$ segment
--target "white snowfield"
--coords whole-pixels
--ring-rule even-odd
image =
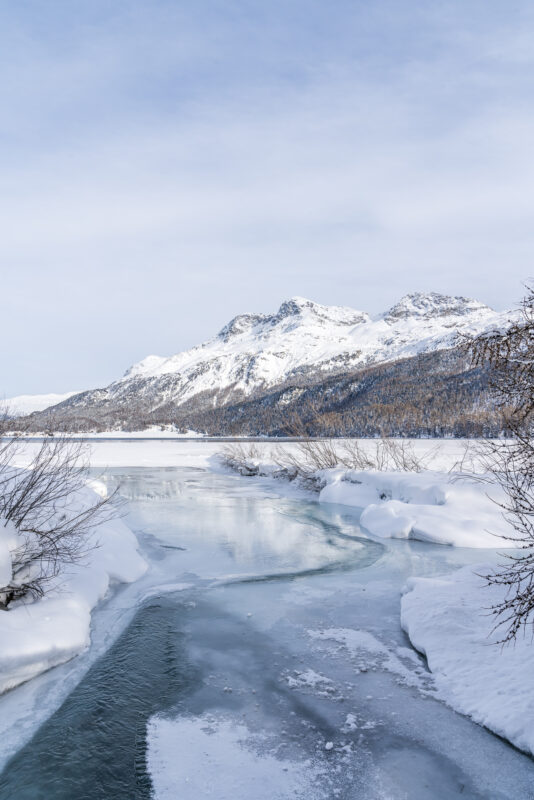
[[[495,623],[487,608],[504,597],[502,587],[485,587],[485,581],[475,573],[482,575],[492,570],[490,566],[482,564],[475,568],[467,567],[441,578],[410,578],[401,606],[401,623],[415,648],[426,656],[440,695],[450,706],[508,740],[517,747],[534,755],[534,712],[533,645],[530,635],[518,639],[515,644],[503,647],[495,643],[504,634],[491,631]]]
[[[106,594],[112,582],[130,582],[139,578],[148,567],[138,552],[136,537],[119,518],[98,525],[91,534],[87,554],[79,565],[71,566],[59,578],[44,598],[33,601],[19,600],[10,605],[8,611],[0,611],[0,693],[7,690],[76,655],[90,644],[91,610]],[[11,580],[11,553],[20,541],[15,527],[0,518],[0,586],[5,585]],[[89,486],[70,499],[68,506],[70,513],[86,507],[94,501],[94,491]]]
[[[6,408],[8,412],[11,416],[24,416],[37,411],[41,411],[64,401],[78,392],[68,392],[63,394],[54,393],[34,395],[22,395],[6,399],[0,403],[0,407]]]

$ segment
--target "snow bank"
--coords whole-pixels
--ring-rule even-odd
[[[100,438],[107,439],[115,439],[119,440],[124,439],[128,440],[135,439],[169,439],[173,440],[188,439],[202,439],[206,435],[193,430],[180,431],[171,425],[166,426],[153,426],[140,430],[133,431],[115,430],[109,430],[101,432],[90,433],[81,433],[84,439]],[[66,434],[75,437],[81,434]]]
[[[419,473],[337,470],[329,470],[324,473],[325,485],[319,496],[319,502],[338,503],[363,508],[359,523],[371,533],[382,538],[406,538],[462,547],[495,548],[512,545],[502,537],[513,533],[503,518],[495,501],[503,498],[498,487],[465,478],[452,482],[447,474],[429,471]]]
[[[264,454],[260,452],[256,457],[227,457],[223,463],[243,476],[280,478],[306,488],[315,487],[319,502],[347,505],[361,510],[360,525],[377,537],[412,539],[459,547],[482,548],[514,547],[515,543],[505,538],[514,532],[503,517],[498,503],[505,499],[500,488],[494,484],[456,474],[452,478],[449,473],[427,470],[416,472],[384,470],[353,470],[341,468],[319,470],[310,474],[305,481],[295,476],[296,472],[264,459]]]
[[[181,431],[172,425],[161,426],[157,425],[138,430],[109,430],[88,432],[86,431],[61,433],[66,438],[72,438],[76,439],[81,438],[85,440],[123,440],[127,441],[136,440],[178,440],[201,439],[205,438],[206,434],[191,430]],[[40,437],[44,437],[48,435],[46,431],[31,431],[30,433],[21,433],[21,439]],[[8,435],[16,435],[14,431]]]
[[[16,529],[12,523],[0,517],[0,587],[7,585],[11,581],[12,575],[12,566],[11,553],[16,547],[18,539]]]
[[[502,647],[494,643],[500,636],[490,633],[494,622],[484,609],[500,600],[503,591],[501,587],[486,587],[483,580],[473,573],[473,567],[466,567],[451,575],[441,578],[412,578],[409,582],[401,604],[401,623],[415,648],[426,656],[440,695],[450,706],[507,739],[516,746],[534,755],[534,682],[532,678],[533,646],[530,639],[519,639],[514,646]],[[483,573],[491,568],[483,565],[476,568],[476,572]]]
[[[105,595],[112,582],[133,582],[145,572],[147,565],[138,552],[136,537],[119,518],[99,524],[91,536],[90,543],[99,546],[89,551],[82,564],[68,567],[44,598],[33,601],[18,601],[9,606],[8,611],[0,611],[0,693],[46,670],[69,659],[88,646],[90,639],[90,611]],[[0,585],[5,585],[11,578],[11,562],[9,554],[17,544],[17,533],[12,527],[2,525],[0,520]],[[81,507],[94,501],[94,492],[89,487],[77,493],[73,501]]]

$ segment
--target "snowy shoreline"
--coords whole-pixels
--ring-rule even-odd
[[[401,600],[401,624],[415,648],[426,656],[442,701],[503,737],[521,749],[534,755],[534,691],[529,670],[531,658],[530,641],[520,641],[503,651],[488,638],[492,622],[483,610],[497,599],[492,590],[484,589],[473,571],[487,571],[483,564],[476,569],[469,566],[446,576],[410,579]],[[458,442],[449,442],[431,464],[433,469],[418,473],[341,470],[321,471],[322,491],[305,493],[292,482],[276,480],[276,492],[296,498],[313,498],[321,503],[352,507],[371,537],[411,539],[456,547],[498,549],[511,544],[502,539],[508,532],[495,504],[487,495],[488,486],[473,481],[451,480],[446,471],[457,459]],[[89,644],[91,612],[115,581],[136,581],[148,567],[137,551],[137,540],[121,520],[115,520],[104,525],[96,535],[106,543],[91,554],[90,563],[70,570],[57,594],[31,604],[19,605],[0,615],[0,690],[8,689],[83,651]],[[230,471],[216,458],[221,445],[209,442],[91,443],[91,466],[169,467],[186,465],[210,471]],[[276,466],[263,457],[259,460],[257,476],[272,479]],[[34,447],[28,442],[28,455]]]
[[[333,468],[315,470],[305,482],[270,459],[248,457],[236,461],[226,460],[222,466],[246,477],[278,478],[281,486],[315,487],[315,493],[309,492],[318,502],[347,506],[361,510],[359,524],[372,535],[381,538],[396,538],[418,540],[459,547],[494,548],[509,548],[515,545],[506,538],[514,533],[500,512],[499,503],[504,499],[500,488],[489,482],[459,474],[427,469],[417,472],[391,470]]]
[[[494,631],[495,619],[487,610],[503,599],[504,592],[501,586],[488,586],[480,575],[488,574],[495,565],[483,564],[465,567],[450,574],[429,578],[410,578],[403,592],[400,605],[401,625],[416,650],[425,656],[441,700],[457,711],[502,737],[524,752],[534,756],[534,685],[531,678],[533,646],[530,638],[522,638],[503,648],[499,642],[503,631]],[[319,503],[332,503],[361,509],[360,525],[377,538],[400,538],[465,548],[509,549],[520,544],[506,539],[513,531],[501,515],[498,503],[502,498],[498,487],[457,475],[452,479],[448,473],[426,470],[419,473],[384,471],[360,471],[341,469],[318,470],[313,476],[320,488],[315,497]],[[276,464],[252,459],[243,467],[235,470],[246,476],[278,477],[282,486],[291,486]]]
[[[24,599],[13,602],[7,611],[0,611],[0,694],[79,654],[90,645],[91,610],[106,596],[112,584],[133,582],[142,576],[147,568],[147,564],[138,551],[138,543],[134,534],[121,519],[116,518],[99,523],[90,535],[83,563],[69,566],[59,577],[44,597],[30,601]],[[17,545],[9,528],[3,528],[0,532],[0,565],[10,565],[9,550]],[[88,486],[76,493],[72,501],[81,506],[89,505],[94,501],[95,491]]]
[[[429,668],[433,674],[440,697],[451,707],[504,738],[520,749],[534,756],[534,688],[532,680],[532,666],[533,646],[530,637],[520,636],[514,644],[503,647],[498,643],[503,631],[492,631],[496,621],[487,609],[504,597],[502,587],[486,587],[484,579],[476,575],[487,573],[491,567],[482,563],[477,567],[465,567],[450,575],[433,578],[413,578],[409,580],[401,601],[401,624],[416,649],[426,657]]]

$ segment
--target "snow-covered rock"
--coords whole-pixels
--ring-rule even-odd
[[[503,598],[503,587],[487,587],[484,580],[475,573],[484,574],[491,570],[490,566],[480,565],[476,567],[466,567],[450,575],[440,578],[410,578],[401,606],[401,623],[415,648],[425,655],[442,699],[454,708],[508,740],[518,747],[534,755],[534,682],[532,676],[533,647],[530,635],[518,639],[515,644],[504,648],[495,643],[503,633],[492,633],[494,618],[488,614],[488,608]]]

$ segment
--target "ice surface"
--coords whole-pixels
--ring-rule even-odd
[[[148,725],[148,765],[153,778],[155,797],[159,800],[174,800],[178,797],[197,798],[216,798],[220,800],[232,800],[250,798],[257,800],[281,800],[289,797],[313,800],[317,795],[314,789],[315,771],[309,763],[297,762],[264,751],[263,737],[253,734],[245,725],[237,723],[233,716],[221,717],[209,715],[194,718],[188,717],[175,719],[153,718]]]

